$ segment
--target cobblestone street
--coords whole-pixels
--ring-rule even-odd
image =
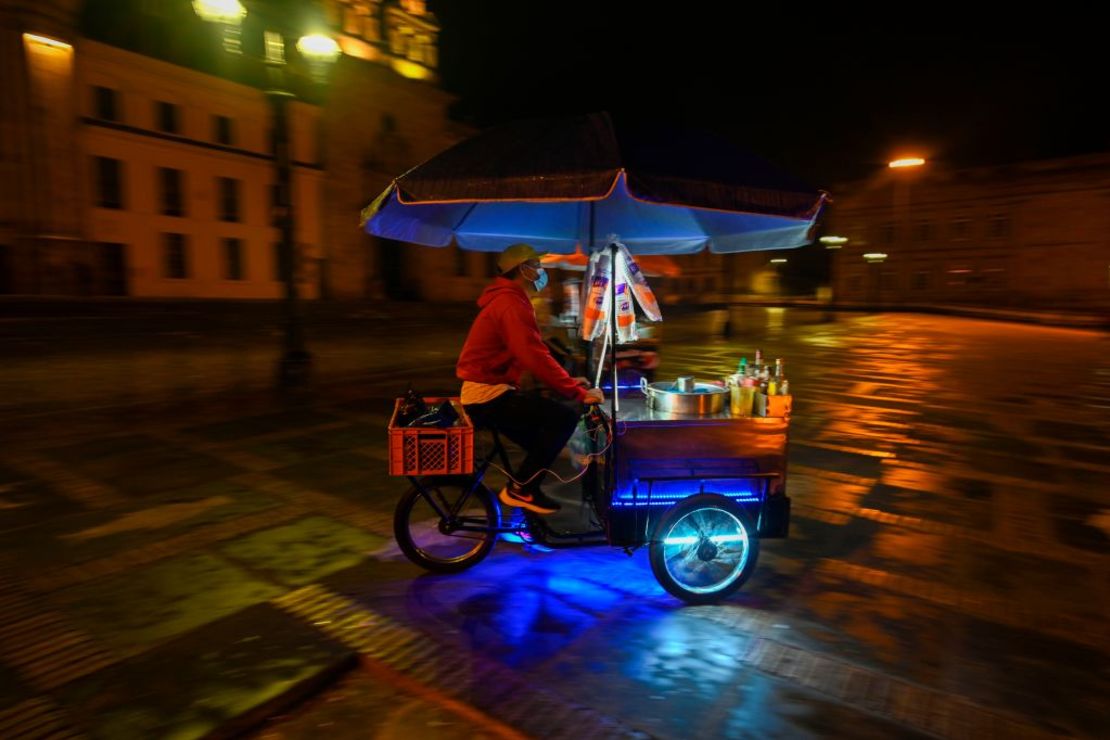
[[[760,346],[767,358],[784,357],[794,397],[787,491],[794,501],[790,538],[764,542],[755,574],[738,594],[719,606],[685,607],[656,584],[643,551],[592,548],[546,552],[501,542],[484,563],[457,576],[428,575],[406,561],[392,541],[392,510],[406,483],[387,475],[386,426],[393,398],[410,381],[427,394],[453,392],[452,362],[466,323],[410,321],[362,335],[339,328],[316,342],[319,384],[299,397],[280,399],[263,390],[274,352],[255,340],[210,347],[168,345],[166,363],[115,338],[100,343],[102,352],[28,353],[0,369],[4,431],[0,471],[0,736],[194,737],[248,730],[268,739],[331,736],[432,737],[1102,737],[1110,688],[1110,462],[1110,355],[1106,333],[913,314],[828,315],[792,309],[746,309],[734,315],[731,339],[719,338],[720,316],[681,316],[663,337],[661,377],[718,378]],[[183,359],[194,357],[191,394],[174,398]],[[102,402],[74,368],[94,368]],[[243,367],[239,383],[208,368]],[[131,391],[119,391],[117,377],[131,377]]]

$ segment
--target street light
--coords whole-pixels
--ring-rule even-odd
[[[913,155],[896,158],[888,163],[888,168],[905,171],[893,175],[892,196],[892,217],[897,223],[895,238],[889,246],[897,248],[904,257],[910,247],[911,240],[909,236],[909,216],[911,196],[911,184],[916,175],[915,170],[924,166],[927,161],[922,157]],[[876,275],[874,279],[874,298],[880,302],[883,298],[882,274],[878,268],[872,268]],[[863,255],[870,264],[880,264],[886,257],[885,253],[877,256]],[[894,300],[899,300],[898,286],[895,284]]]
[[[192,4],[197,15],[207,22],[217,22],[227,24],[239,24],[248,12],[238,0],[193,0]]]
[[[288,88],[285,78],[285,38],[280,32],[264,31],[264,62],[268,71],[269,87],[265,91],[271,107],[273,131],[273,156],[276,186],[274,209],[274,218],[280,231],[279,266],[284,286],[284,352],[279,362],[278,379],[282,387],[301,386],[308,380],[312,357],[305,346],[302,317],[295,268],[295,244],[293,200],[291,196],[291,156],[289,144],[287,103],[296,97]],[[226,49],[238,53],[242,50],[238,43],[239,28],[247,12],[239,0],[193,0],[194,11],[202,20],[223,25]],[[335,40],[321,34],[310,34],[299,39],[295,46],[312,69],[315,79],[322,80],[324,68],[338,58],[340,51]]]

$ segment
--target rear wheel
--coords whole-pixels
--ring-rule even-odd
[[[395,510],[394,533],[400,549],[410,561],[430,571],[441,573],[456,573],[475,565],[488,555],[496,538],[494,530],[498,523],[498,510],[488,489],[480,483],[468,494],[473,479],[466,477],[441,477],[421,480],[421,489],[414,486],[402,496]]]
[[[666,512],[657,525],[650,546],[650,560],[654,576],[669,593],[689,603],[702,604],[719,601],[739,589],[754,570],[759,552],[758,535],[743,509],[731,499],[713,494],[700,494],[683,500]]]

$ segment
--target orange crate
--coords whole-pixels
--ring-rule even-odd
[[[449,399],[459,416],[457,426],[444,428],[434,427],[402,427],[395,424],[403,399],[396,399],[394,411],[389,426],[389,453],[390,475],[401,476],[452,475],[471,473],[473,468],[474,427],[464,410],[458,398],[438,398],[426,397],[425,401],[431,408]]]

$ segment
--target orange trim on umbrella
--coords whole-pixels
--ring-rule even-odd
[[[808,220],[813,216],[795,216],[753,211],[697,206],[686,203],[648,200],[637,196],[626,185],[625,191],[631,199],[642,203],[731,214],[746,214],[755,216],[774,217],[803,221]],[[627,175],[626,169],[620,168],[607,193],[601,196],[593,197],[551,198],[491,198],[477,201],[483,203],[505,203],[509,202],[554,203],[599,201],[609,198],[615,189],[617,182]],[[404,205],[421,205],[467,203],[475,203],[474,199],[412,200],[406,200],[402,195],[402,190],[396,178],[393,183],[396,189],[398,202]],[[807,213],[813,214],[818,211],[822,203],[829,199],[829,193],[821,190],[817,202]]]
[[[490,198],[476,201],[482,203],[521,202],[546,203],[584,202],[605,200],[611,196],[625,170],[621,169],[617,173],[607,192],[603,195],[594,197],[546,198]],[[398,201],[404,205],[423,205],[438,204],[471,203],[475,202],[473,198],[461,199],[427,200],[405,200],[402,196],[402,190],[396,178],[392,183],[396,188]]]

